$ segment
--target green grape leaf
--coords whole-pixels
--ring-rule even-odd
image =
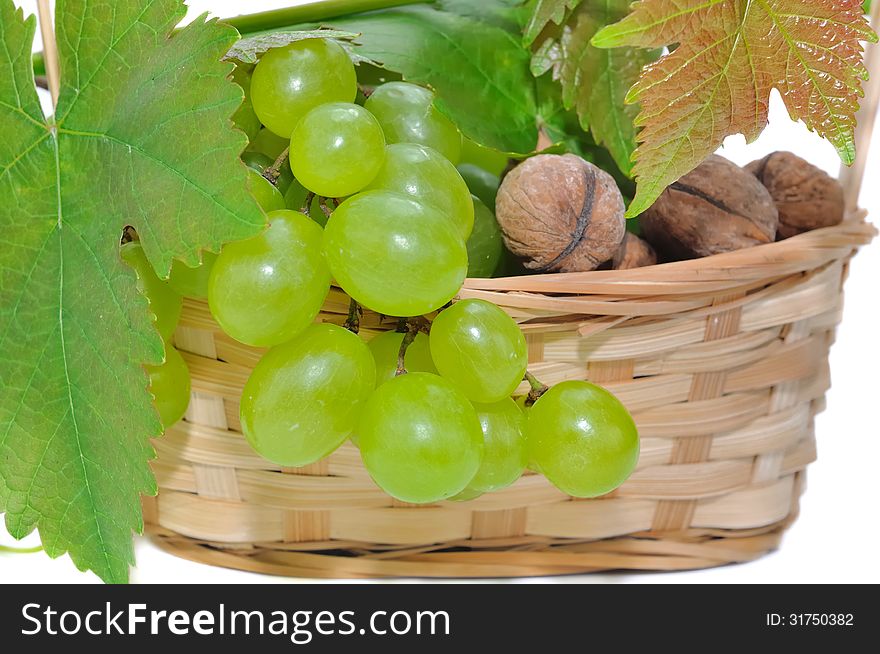
[[[445,11],[459,15],[476,19],[482,22],[502,28],[512,33],[517,33],[521,31],[523,22],[527,19],[527,7],[522,0],[480,0],[476,2],[472,0],[434,0],[437,7]]]
[[[793,120],[800,120],[835,146],[843,162],[850,165],[855,157],[854,131],[855,117],[867,73],[862,62],[862,40],[876,41],[876,34],[869,28],[858,0],[644,0],[633,4],[632,13],[619,22],[603,28],[591,40],[596,47],[630,46],[651,48],[678,45],[655,64],[647,67],[626,100],[643,106],[636,121],[640,129],[633,171],[638,183],[637,195],[627,211],[631,217],[647,209],[665,188],[698,165],[707,156],[716,150],[728,135],[741,133],[752,142],[766,126],[770,91],[778,89]]]
[[[629,0],[569,0],[555,3],[544,2],[536,4],[533,22],[543,23],[542,31],[548,22],[564,22],[559,29],[551,31],[532,57],[532,71],[536,76],[552,69],[554,78],[561,84],[563,103],[566,109],[575,109],[582,128],[590,131],[595,141],[608,149],[620,170],[627,176],[631,174],[633,153],[636,148],[637,129],[634,122],[640,107],[625,103],[627,92],[638,79],[643,67],[657,58],[661,52],[639,48],[599,49],[590,44],[590,40],[599,29],[624,17],[629,9]],[[574,8],[567,16],[563,17],[565,8]],[[555,13],[549,13],[551,5],[555,6]]]
[[[57,0],[56,16],[62,86],[54,119],[46,121],[41,110],[30,65],[35,22],[14,7],[12,0],[0,0],[0,242],[0,509],[10,533],[19,539],[38,528],[46,552],[54,558],[67,551],[79,569],[91,569],[107,582],[126,582],[133,559],[132,532],[142,530],[140,495],[156,493],[156,485],[148,464],[154,453],[148,439],[162,432],[142,364],[162,361],[164,344],[152,324],[147,300],[137,291],[135,272],[121,261],[119,245],[124,226],[135,226],[154,269],[166,277],[174,257],[195,266],[202,248],[218,250],[222,243],[258,233],[266,219],[246,190],[246,169],[237,158],[247,139],[231,127],[230,118],[243,99],[240,89],[226,80],[233,66],[220,60],[238,36],[234,29],[203,18],[172,34],[186,10],[181,0],[155,0],[145,3]]]
[[[359,35],[355,33],[336,30],[322,29],[314,30],[282,31],[262,33],[239,40],[230,50],[224,59],[232,59],[248,64],[253,64],[257,62],[259,55],[273,48],[285,46],[298,41],[316,38],[324,38],[336,40],[346,47],[355,62],[370,61],[358,55],[357,48],[351,48],[348,44]]]
[[[436,106],[459,127],[465,136],[487,146],[506,152],[532,152],[537,141],[536,105],[533,79],[529,71],[529,53],[523,48],[517,34],[474,18],[423,6],[412,6],[332,20],[330,27],[360,33],[358,40],[361,54],[377,62],[385,68],[402,74],[405,79],[433,87],[437,93]]]
[[[540,35],[551,23],[558,26],[562,25],[568,12],[578,6],[582,0],[534,0],[532,4],[531,15],[526,24],[524,30],[523,41],[526,46],[532,46]]]

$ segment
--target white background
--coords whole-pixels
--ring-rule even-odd
[[[833,387],[828,396],[827,410],[817,418],[818,461],[809,467],[807,491],[802,501],[800,518],[786,534],[781,549],[755,562],[702,571],[656,574],[598,574],[555,579],[560,582],[612,583],[867,582],[880,582],[877,544],[880,540],[878,476],[880,472],[880,414],[878,338],[878,283],[880,279],[880,238],[856,257],[846,289],[846,311],[831,357]],[[835,175],[839,165],[835,150],[798,124],[791,122],[778,97],[772,103],[769,128],[758,141],[747,146],[741,137],[730,137],[721,153],[741,165],[777,150],[790,150]],[[206,583],[301,582],[309,581],[279,579],[194,564],[161,552],[145,538],[137,538],[138,567],[132,573],[133,583],[183,582]],[[0,554],[0,583],[36,583],[47,582],[98,583],[93,575],[79,573],[66,556],[53,561],[44,554]],[[190,19],[208,10],[218,16],[229,16],[296,4],[290,0],[245,2],[190,0]],[[880,134],[876,134],[860,204],[872,213],[876,224],[880,215]],[[28,12],[36,12],[34,0],[16,0]],[[0,521],[0,544],[13,544]],[[39,544],[34,534],[24,544]],[[38,33],[35,49],[40,49]]]

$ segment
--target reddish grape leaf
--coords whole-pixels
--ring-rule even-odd
[[[770,90],[779,89],[792,119],[799,119],[834,145],[844,163],[851,164],[855,157],[854,130],[862,81],[868,77],[862,62],[862,40],[877,40],[864,18],[860,0],[643,0],[633,4],[631,15],[603,29],[591,39],[596,47],[636,46],[650,48],[677,45],[671,52],[647,68],[626,99],[643,105],[635,123],[641,127],[633,171],[638,181],[637,195],[627,212],[630,217],[646,210],[668,185],[687,173],[721,145],[725,136],[741,133],[752,142],[766,126]]]

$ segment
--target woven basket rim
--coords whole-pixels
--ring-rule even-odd
[[[782,273],[787,274],[816,267],[816,259],[840,259],[837,249],[847,250],[867,244],[878,234],[878,228],[865,220],[867,211],[860,210],[849,215],[844,221],[834,226],[808,231],[783,240],[695,259],[656,264],[644,267],[622,270],[597,270],[585,272],[553,273],[538,273],[512,277],[490,278],[467,278],[462,290],[514,292],[582,293],[587,292],[602,293],[605,287],[617,294],[645,294],[645,283],[678,283],[731,282],[739,284],[749,280],[771,278],[778,273],[771,269],[775,266],[788,266],[793,268]]]

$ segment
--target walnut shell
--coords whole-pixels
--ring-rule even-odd
[[[624,202],[614,180],[609,174],[577,156],[568,155],[537,155],[521,163],[505,177],[497,195],[496,214],[507,248],[523,261],[524,267],[533,272],[572,272],[593,270],[613,257],[619,248],[625,234]]]
[[[777,241],[806,231],[838,224],[843,221],[845,204],[843,189],[840,183],[823,171],[790,152],[776,152],[749,164],[744,168],[756,176],[769,191],[775,202],[779,215]]]
[[[651,245],[635,234],[627,232],[621,245],[612,260],[612,269],[619,270],[629,269],[653,265],[657,263],[657,254]]]
[[[658,199],[640,218],[643,236],[653,245],[664,260],[692,259],[772,242],[775,238],[778,222],[778,213],[772,198],[766,188],[752,175],[723,157],[711,155],[695,169],[667,188]]]

